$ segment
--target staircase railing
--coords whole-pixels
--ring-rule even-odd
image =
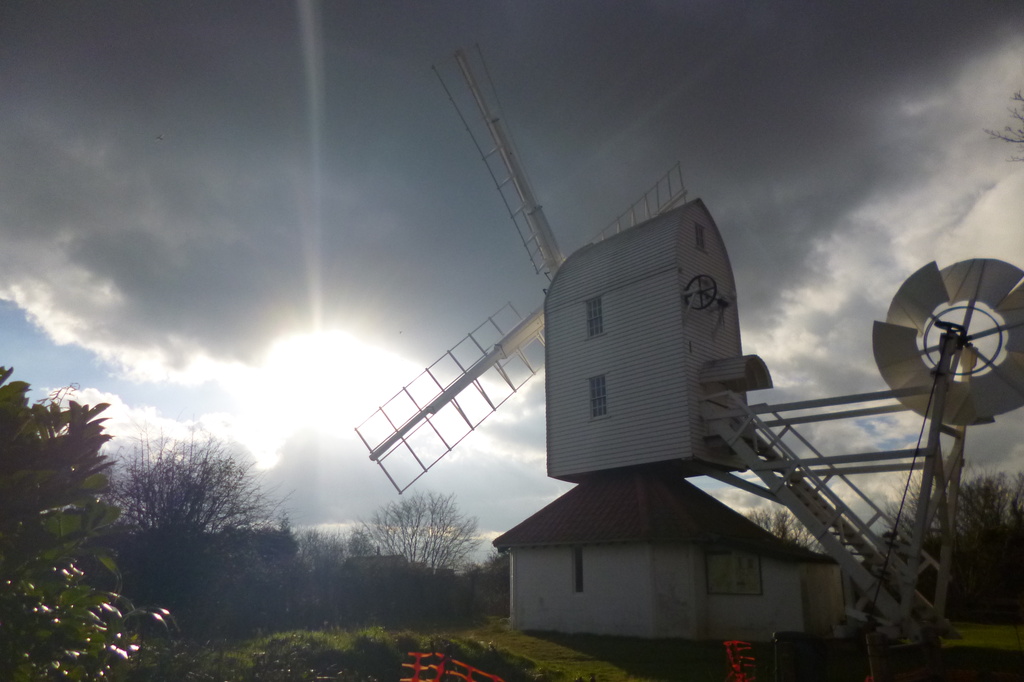
[[[858,599],[851,614],[861,619],[873,618],[902,628],[908,627],[905,614],[911,611],[913,623],[940,621],[940,616],[926,598],[914,590],[910,610],[901,605],[901,594],[908,583],[916,585],[917,579],[904,551],[910,541],[894,519],[849,478],[848,473],[862,473],[873,467],[894,467],[878,463],[910,456],[912,451],[898,451],[831,457],[825,457],[794,426],[802,418],[786,418],[780,410],[759,406],[749,406],[736,394],[727,391],[708,398],[706,414],[709,434],[722,440],[763,487],[763,495],[784,504],[813,535],[827,553],[835,559],[854,586]],[[853,496],[854,504],[868,511],[867,519],[862,518],[834,488],[838,483]],[[919,571],[940,566],[931,556],[923,553]],[[808,451],[811,457],[800,457],[789,444],[792,439]],[[883,413],[887,408],[871,408],[846,414]],[[899,465],[904,469],[914,468],[914,463]]]

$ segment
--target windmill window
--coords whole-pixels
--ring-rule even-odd
[[[753,554],[741,552],[723,551],[725,552],[709,552],[705,553],[707,582],[708,594],[737,594],[758,595],[762,594],[760,556]]]
[[[599,417],[607,415],[606,383],[604,375],[589,378],[590,404],[591,417]]]
[[[698,223],[695,223],[695,243],[696,247],[703,250],[705,247],[705,230],[704,226]]]
[[[572,563],[573,565],[573,578],[574,592],[579,593],[583,593],[583,548],[576,545],[573,549]]]
[[[586,301],[587,333],[589,337],[594,337],[603,333],[603,323],[602,302],[601,297],[596,297]]]

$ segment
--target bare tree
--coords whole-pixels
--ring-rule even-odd
[[[365,523],[364,527],[353,529],[348,535],[346,539],[346,548],[349,557],[355,557],[368,556],[376,554],[376,548],[371,538],[365,529]]]
[[[130,449],[120,451],[111,484],[110,500],[122,509],[121,521],[131,528],[143,531],[174,530],[201,533],[268,528],[274,524],[274,515],[279,505],[263,489],[251,463],[241,461],[232,454],[224,442],[209,434],[193,431],[188,438],[179,440],[161,436],[155,438],[143,433]]]
[[[968,547],[993,529],[1003,528],[1024,531],[1024,472],[1018,472],[1014,475],[971,468],[965,469],[960,483],[954,531],[957,547]],[[920,475],[915,473],[907,483],[899,485],[890,492],[890,499],[883,506],[887,514],[895,519],[898,515],[901,530],[908,534],[916,514],[921,482]],[[935,519],[931,530],[938,532],[938,520]]]
[[[962,607],[973,609],[986,608],[1003,599],[1012,599],[1024,593],[1024,580],[1021,576],[1020,567],[1024,558],[1024,473],[1019,472],[1013,476],[1000,472],[971,472],[961,483],[955,529],[956,534],[952,569],[954,581],[951,587],[954,599]]]
[[[432,570],[461,568],[477,545],[477,519],[463,514],[458,508],[454,494],[444,495],[431,492],[414,494],[397,502],[389,502],[375,511],[370,520],[363,522],[363,530],[379,554],[404,556],[410,562],[423,564]]]
[[[1024,473],[991,472],[967,467],[960,482],[956,516],[953,529],[952,574],[949,597],[949,612],[959,618],[990,618],[994,612],[990,609],[1010,608],[1014,614],[1020,608],[1014,599],[1024,593],[1024,580],[1019,567],[1024,564]],[[895,492],[895,497],[884,507],[890,516],[895,516],[902,503],[901,528],[907,534],[916,514],[917,500],[920,489],[920,476],[913,476],[906,486],[906,495],[902,485]],[[936,556],[939,542],[937,520],[925,542],[927,550]]]
[[[1024,95],[1020,89],[1010,99],[1017,104],[1009,109],[1013,122],[1005,127],[1000,131],[985,128],[990,137],[1016,145],[1018,150],[1018,154],[1010,157],[1010,161],[1024,161],[1024,108],[1016,105],[1024,105]]]
[[[1024,472],[1018,472],[1012,476],[1004,472],[970,472],[961,485],[959,498],[956,528],[959,541],[963,544],[973,543],[993,529],[1002,528],[1010,529],[1018,532],[1024,530]]]
[[[348,550],[348,541],[345,535],[339,531],[333,531],[312,528],[296,533],[297,557],[300,562],[313,571],[342,566],[350,554]]]
[[[746,515],[748,519],[769,532],[784,543],[791,546],[814,551],[820,551],[820,546],[809,531],[803,525],[790,510],[782,506],[773,506],[771,507],[760,507],[749,511]]]

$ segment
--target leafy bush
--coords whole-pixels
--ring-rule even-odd
[[[90,408],[71,401],[65,409],[57,398],[30,405],[27,395],[30,386],[22,381],[6,383],[13,371],[0,367],[0,679],[18,682],[57,678],[73,680],[103,679],[115,661],[127,658],[136,647],[123,625],[129,605],[117,593],[98,590],[85,583],[81,560],[91,558],[113,571],[117,569],[109,556],[89,542],[105,531],[118,516],[118,510],[99,499],[108,482],[103,472],[111,465],[99,450],[110,437],[103,433],[101,414],[106,404]]]

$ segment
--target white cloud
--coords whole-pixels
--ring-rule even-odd
[[[1005,75],[1020,65],[1021,43],[1017,42],[980,60],[970,61],[947,87],[925,92],[915,99],[898,100],[878,115],[891,127],[903,127],[905,136],[893,145],[892,154],[907,153],[900,146],[910,140],[921,149],[912,172],[899,186],[872,193],[829,233],[816,238],[802,276],[778,294],[775,313],[761,329],[746,330],[747,347],[766,359],[779,389],[753,395],[752,400],[776,402],[885,389],[871,355],[871,322],[885,317],[891,299],[904,278],[933,259],[943,268],[963,259],[991,257],[1024,267],[1024,164],[1005,164],[1006,151],[981,133],[1001,112],[991,104],[1002,101],[1020,85],[1011,83]],[[871,420],[869,425],[851,423],[807,430],[826,455],[913,445],[922,419],[910,413],[896,416]],[[1024,425],[1018,412],[998,417],[996,425],[971,428],[967,443],[967,461],[1018,470],[1024,448]],[[905,475],[858,477],[865,489],[879,495],[889,494],[887,482]],[[732,491],[719,494],[746,508],[751,503]]]
[[[140,438],[163,436],[173,439],[186,439],[196,430],[208,433],[230,444],[237,444],[230,416],[222,413],[207,414],[193,420],[183,420],[164,416],[157,407],[149,406],[134,407],[124,402],[120,396],[90,387],[75,389],[69,397],[79,403],[93,406],[104,403],[110,406],[100,415],[107,420],[104,424],[105,431],[114,437],[111,445],[114,451],[120,448],[129,448]]]

